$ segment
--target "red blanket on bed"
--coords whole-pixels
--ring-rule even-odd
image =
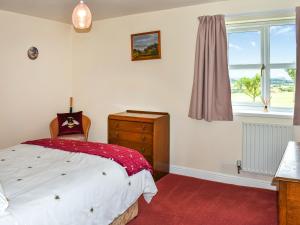
[[[115,161],[126,169],[128,175],[130,176],[139,172],[145,169],[150,171],[152,174],[152,167],[138,151],[134,150],[124,147],[116,145],[99,143],[93,142],[87,142],[70,140],[58,139],[51,139],[44,139],[28,141],[21,144],[26,144],[42,146],[48,148],[78,153],[83,153],[100,156]]]

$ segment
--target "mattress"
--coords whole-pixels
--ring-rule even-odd
[[[149,171],[144,170],[132,176],[128,176],[124,168],[115,162],[111,160],[96,156],[80,153],[74,153],[32,145],[21,144],[0,151],[0,181],[3,187],[5,194],[9,201],[9,207],[6,215],[0,217],[0,225],[107,225],[113,222],[113,220],[123,213],[142,195],[148,203],[156,193],[157,189]]]

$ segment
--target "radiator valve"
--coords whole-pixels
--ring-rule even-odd
[[[240,172],[242,169],[242,161],[241,160],[237,160],[237,162],[236,162],[238,174],[240,174]]]

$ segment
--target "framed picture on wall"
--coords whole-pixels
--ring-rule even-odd
[[[133,34],[131,36],[131,53],[132,61],[143,60],[160,59],[161,57],[161,46],[160,35],[160,31],[150,31],[152,32],[148,32]]]

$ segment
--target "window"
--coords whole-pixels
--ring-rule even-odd
[[[295,86],[294,84],[296,71],[295,67],[296,61],[296,44],[295,21],[287,20],[272,22],[264,22],[252,24],[234,25],[228,27],[228,45],[229,71],[232,94],[232,101],[234,108],[250,107],[262,110],[264,100],[270,101],[270,109],[273,111],[292,111],[294,104],[294,96]]]

